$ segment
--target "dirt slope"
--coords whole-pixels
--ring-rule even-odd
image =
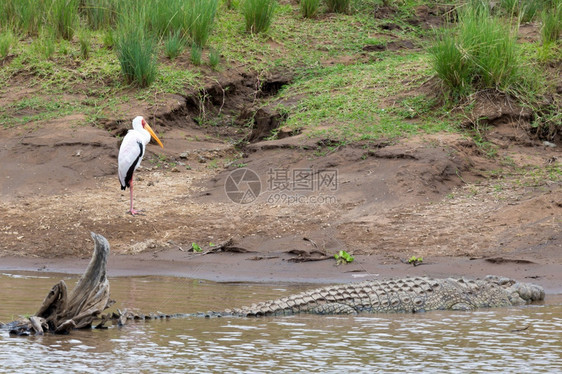
[[[230,240],[222,252],[251,252],[244,258],[258,260],[270,274],[302,261],[330,258],[339,250],[375,258],[380,266],[391,264],[406,267],[401,261],[413,255],[423,256],[425,262],[451,263],[442,258],[457,258],[457,266],[468,258],[493,258],[487,263],[532,266],[536,276],[561,281],[554,274],[540,274],[541,265],[550,272],[562,263],[562,192],[559,182],[545,182],[522,176],[500,179],[483,179],[484,171],[499,168],[498,159],[485,158],[470,139],[450,134],[427,135],[369,146],[361,144],[327,150],[321,140],[300,136],[254,143],[241,151],[191,122],[187,116],[182,120],[175,117],[174,127],[155,125],[163,135],[165,153],[149,144],[149,155],[136,175],[136,207],[145,210],[145,215],[133,217],[127,214],[128,192],[120,191],[116,173],[117,142],[111,133],[99,128],[73,126],[71,117],[46,123],[28,134],[4,129],[0,141],[0,192],[3,200],[0,206],[0,254],[5,268],[33,268],[37,263],[14,259],[19,256],[34,258],[89,257],[91,249],[89,230],[101,233],[109,239],[114,254],[136,254],[130,260],[152,253],[151,259],[170,258],[174,261],[195,261],[187,251],[196,242],[206,251]],[[497,139],[503,139],[500,153],[523,165],[543,165],[560,162],[560,150],[533,141],[505,143],[504,131],[513,131],[514,125],[495,128]],[[225,187],[232,171],[247,169],[259,176],[260,195],[251,203],[234,202]],[[316,184],[321,172],[331,172],[337,183],[309,186],[290,184],[280,189],[280,182],[296,179],[294,173],[308,170]],[[334,259],[327,259],[309,266],[324,266],[319,278],[336,269]],[[216,253],[204,256],[210,263],[221,262],[233,254]],[[239,270],[222,268],[223,280]],[[255,261],[237,261],[237,266],[252,268]],[[152,267],[149,262],[137,266],[141,273]],[[247,191],[250,184],[239,183],[236,188]],[[464,273],[469,276],[472,270],[465,266]],[[253,279],[260,278],[253,268]],[[431,271],[446,272],[442,267]]]

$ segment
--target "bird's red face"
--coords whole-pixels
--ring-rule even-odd
[[[143,118],[141,122],[143,128],[149,132],[150,134],[163,149],[163,145],[162,143],[158,137],[151,128],[148,124]]]

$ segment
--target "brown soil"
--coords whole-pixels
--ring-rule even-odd
[[[467,126],[487,117],[487,138],[497,154],[492,158],[471,139],[457,134],[423,135],[397,141],[339,147],[329,141],[281,130],[278,140],[264,140],[281,121],[280,115],[267,107],[256,113],[258,99],[274,93],[292,77],[282,72],[272,75],[258,92],[257,76],[230,70],[213,79],[203,92],[192,92],[182,96],[164,96],[152,107],[135,101],[120,109],[125,116],[89,127],[81,115],[34,123],[24,128],[0,129],[0,270],[36,270],[81,273],[92,249],[90,230],[106,236],[112,247],[109,275],[162,274],[224,280],[334,282],[370,276],[386,277],[419,274],[481,276],[491,273],[540,283],[550,292],[562,293],[562,191],[560,183],[536,179],[532,173],[499,178],[490,177],[494,171],[560,164],[561,150],[530,135],[528,123],[530,115],[500,97],[474,98],[474,118],[467,119]],[[151,143],[142,166],[135,175],[136,208],[144,209],[144,215],[133,217],[127,213],[129,194],[120,190],[117,175],[118,143],[114,135],[123,135],[136,114],[143,114],[162,137],[164,151]],[[230,174],[245,167],[260,176],[261,193],[255,201],[243,204],[232,201]],[[298,171],[312,170],[312,178],[334,177],[337,184],[316,185],[296,184],[279,191],[273,188]],[[22,77],[0,101],[2,105],[31,94]],[[342,249],[357,256],[352,264],[336,266],[333,255]],[[423,264],[415,267],[405,261],[412,256],[423,256]],[[197,124],[203,119],[223,119],[214,126]],[[243,138],[252,142],[242,149],[231,144]],[[204,254],[190,252],[193,243],[198,243]],[[253,183],[239,184],[240,191],[248,191]],[[239,126],[253,118],[254,129]],[[398,43],[394,48],[412,48]],[[195,99],[204,96],[203,104]]]

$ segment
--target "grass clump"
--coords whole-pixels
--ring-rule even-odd
[[[194,43],[193,43],[191,47],[191,53],[190,58],[191,56],[191,62],[195,65],[201,65],[202,61],[202,49],[198,44]]]
[[[80,54],[83,59],[88,59],[90,55],[91,51],[91,33],[88,29],[83,29],[79,32],[78,37],[80,48]]]
[[[209,53],[209,65],[214,69],[216,69],[220,62],[220,52],[218,49],[214,48],[210,48]]]
[[[44,15],[46,12],[46,2],[34,0],[2,0],[0,3],[0,25],[9,27],[18,34],[27,35],[38,35],[41,27],[46,21]]]
[[[548,8],[551,3],[557,0],[501,0],[499,3],[499,8],[504,10],[505,13],[511,16],[515,16],[519,18],[520,22],[526,23],[531,21],[541,14],[544,9]],[[472,0],[472,6],[476,2],[482,3],[489,7],[490,7],[490,3],[488,1],[478,0]]]
[[[51,22],[54,28],[57,37],[67,40],[71,40],[74,35],[75,27],[78,20],[78,0],[53,0],[50,8],[51,12],[50,14]]]
[[[190,34],[194,43],[203,48],[206,44],[213,26],[218,3],[218,0],[190,0],[189,4],[191,12],[190,13]]]
[[[89,27],[93,30],[97,30],[108,29],[115,26],[119,9],[119,2],[116,0],[81,0],[80,5],[80,12],[84,17]]]
[[[547,44],[556,42],[562,33],[562,0],[554,0],[550,7],[542,11],[541,16],[542,23],[541,32],[541,37],[543,44]]]
[[[319,9],[320,4],[320,0],[301,0],[300,3],[300,10],[303,17],[308,18],[312,18],[316,17],[317,14]]]
[[[242,12],[245,19],[246,31],[253,33],[258,33],[267,31],[271,25],[277,4],[276,0],[245,0],[242,7]]]
[[[53,30],[49,29],[42,29],[39,36],[32,44],[32,49],[39,55],[46,59],[48,59],[52,56],[55,51],[56,42]]]
[[[8,30],[0,35],[0,58],[3,58],[7,56],[11,48],[15,43],[16,42],[16,38],[12,31]]]
[[[349,10],[350,4],[350,0],[326,0],[326,4],[330,12],[341,13],[347,13]]]
[[[455,96],[465,96],[478,89],[494,88],[503,91],[515,89],[523,83],[524,77],[520,73],[521,60],[516,43],[516,29],[503,22],[499,17],[491,15],[489,9],[483,6],[470,6],[459,12],[459,20],[456,26],[443,29],[438,33],[436,43],[431,49],[433,67],[438,76]]]
[[[180,32],[174,32],[176,33],[171,33],[164,43],[164,47],[166,56],[171,60],[172,60],[179,56],[182,52],[185,47],[185,39],[181,36]]]
[[[217,8],[218,4],[218,0],[149,0],[144,3],[146,10],[148,27],[157,35],[160,36],[181,33],[183,37],[190,36],[195,43],[202,47],[206,44],[214,23]]]
[[[144,9],[131,7],[130,12],[124,13],[116,31],[115,40],[115,49],[121,68],[122,73],[128,83],[135,83],[141,87],[147,87],[155,80],[157,72],[157,46],[156,39],[148,31],[146,25],[146,19],[144,16]]]

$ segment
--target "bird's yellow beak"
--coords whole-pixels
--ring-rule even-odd
[[[144,127],[151,135],[162,148],[163,148],[163,144],[148,124],[147,122]]]

